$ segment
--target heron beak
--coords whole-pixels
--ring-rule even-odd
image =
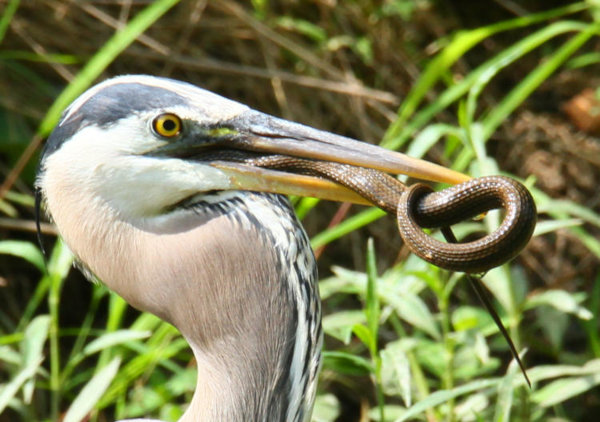
[[[226,149],[248,151],[261,154],[277,154],[309,159],[340,163],[360,167],[369,168],[396,175],[406,175],[417,179],[455,184],[470,180],[469,176],[435,164],[380,147],[270,116],[256,111],[247,111],[241,115],[216,127],[205,129],[179,144],[171,144],[171,148],[175,148],[169,155],[175,154],[181,157],[192,157],[205,151]],[[314,177],[254,167],[238,163],[221,160],[211,163],[228,175],[235,189],[262,191],[311,197],[364,204],[368,202],[353,192],[335,183]]]
[[[334,162],[373,169],[396,175],[405,175],[419,179],[454,184],[460,183],[470,179],[469,176],[438,165],[377,146],[274,117],[255,111],[251,111],[239,117],[239,123],[235,121],[232,128],[240,134],[231,138],[232,148],[272,154],[279,154],[303,158]]]

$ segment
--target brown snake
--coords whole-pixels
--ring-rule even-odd
[[[318,161],[280,155],[258,155],[246,152],[222,151],[205,154],[202,159],[235,161],[253,166],[285,171],[324,178],[343,185],[389,213],[396,214],[399,231],[405,243],[414,254],[431,263],[446,269],[468,273],[480,273],[502,264],[513,258],[525,247],[532,235],[537,219],[535,203],[529,191],[519,182],[503,176],[479,177],[434,193],[428,185],[416,184],[408,187],[393,177],[380,171],[332,162]],[[505,212],[503,222],[494,232],[472,242],[458,243],[449,226],[454,224],[495,208],[503,208]],[[526,370],[510,337],[478,279],[467,273],[471,285],[488,310],[505,339],[527,382],[531,386]],[[448,243],[441,242],[425,234],[421,228],[440,228]]]
[[[380,171],[332,162],[318,161],[280,155],[256,155],[238,151],[221,151],[208,154],[205,159],[234,161],[253,166],[325,178],[345,186],[389,213],[396,215],[400,234],[411,251],[426,261],[445,269],[479,274],[513,259],[529,241],[536,223],[536,206],[528,190],[519,182],[503,176],[490,176],[473,179],[437,192],[422,183],[408,187],[393,177]],[[496,208],[502,208],[506,211],[503,222],[494,232],[474,241],[463,243],[444,243],[427,235],[421,228],[444,228]]]

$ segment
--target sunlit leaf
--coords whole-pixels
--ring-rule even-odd
[[[117,373],[121,362],[119,357],[115,357],[110,363],[93,376],[87,384],[82,389],[69,408],[62,422],[81,422],[85,417],[95,406],[100,398],[105,392]]]

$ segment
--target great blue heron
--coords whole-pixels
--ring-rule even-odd
[[[310,418],[319,367],[321,343],[320,309],[315,261],[307,237],[286,197],[271,192],[346,200],[358,198],[339,186],[312,177],[233,165],[216,165],[198,158],[202,153],[234,149],[336,162],[451,183],[467,181],[468,176],[381,148],[272,117],[189,84],[152,76],[123,76],[105,81],[87,91],[66,109],[43,151],[37,184],[48,210],[60,233],[89,277],[96,277],[138,309],[148,311],[177,327],[190,344],[198,364],[197,390],[181,421],[304,421]]]

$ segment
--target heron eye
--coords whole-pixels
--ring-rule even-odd
[[[180,118],[176,115],[171,113],[167,113],[159,115],[155,118],[152,123],[152,127],[155,133],[162,137],[171,138],[176,136],[180,134],[182,129],[182,122]]]

